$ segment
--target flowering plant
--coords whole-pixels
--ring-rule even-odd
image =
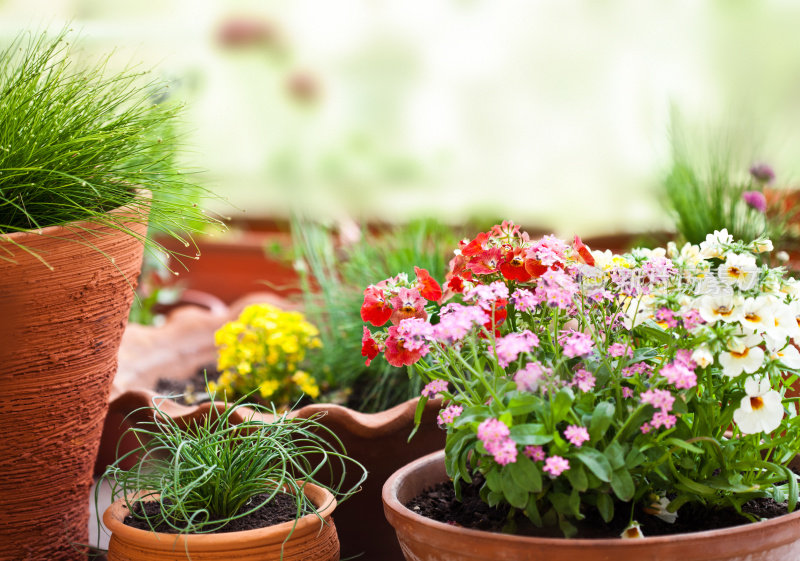
[[[736,243],[725,230],[709,235],[701,245],[634,250],[625,256],[589,250],[577,236],[571,245],[551,235],[535,241],[512,224],[507,222],[458,245],[441,296],[436,283],[420,270],[414,283],[402,275],[366,288],[361,317],[381,330],[364,329],[362,354],[370,360],[382,353],[391,364],[411,364],[425,382],[417,418],[429,397],[444,398],[438,421],[447,432],[445,468],[457,487],[480,471],[485,480],[480,494],[489,505],[507,504],[539,526],[558,525],[566,536],[576,535],[576,523],[594,509],[605,521],[654,514],[670,521],[687,502],[738,510],[751,498],[770,497],[794,510],[798,494],[797,477],[786,467],[800,445],[796,398],[785,395],[800,369],[800,354],[791,342],[800,336],[800,283],[786,277],[783,269],[758,265],[759,254],[772,250],[768,239]]]
[[[298,312],[285,311],[266,303],[247,306],[236,321],[228,322],[215,333],[215,341],[218,348],[218,368],[220,375],[216,382],[209,382],[210,391],[223,391],[230,395],[247,395],[257,390],[261,398],[282,405],[287,405],[304,393],[313,399],[319,395],[319,388],[314,378],[306,372],[298,368],[304,359],[307,350],[320,347],[317,329]]]

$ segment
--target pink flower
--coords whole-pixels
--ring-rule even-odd
[[[390,303],[393,310],[389,319],[393,325],[398,325],[402,320],[410,318],[418,318],[423,320],[427,318],[427,314],[424,309],[426,302],[417,289],[399,288],[397,294],[390,299]]]
[[[517,288],[511,296],[511,300],[517,310],[525,312],[533,309],[541,303],[541,300],[530,291],[523,288]]]
[[[655,314],[655,319],[659,324],[663,324],[670,328],[674,328],[677,327],[677,320],[675,319],[674,312],[670,309],[665,307],[661,307]]]
[[[646,391],[641,394],[641,399],[643,403],[649,404],[665,413],[670,411],[675,400],[675,398],[669,391],[665,390],[654,389]]]
[[[572,358],[579,356],[585,356],[591,353],[594,345],[590,336],[584,333],[570,330],[568,331],[562,331],[559,341],[562,345],[562,349],[565,356]]]
[[[679,349],[676,353],[675,360],[679,363],[685,365],[688,369],[693,370],[698,366],[692,358],[693,352],[687,349]]]
[[[451,405],[440,411],[440,412],[437,418],[437,423],[441,426],[453,423],[458,416],[463,412],[463,407],[459,405]]]
[[[705,322],[700,314],[699,310],[695,309],[691,309],[683,314],[682,318],[685,329],[691,331],[697,327]]]
[[[431,398],[435,397],[438,393],[446,392],[448,389],[448,382],[444,380],[438,379],[432,381],[426,385],[423,389],[421,393],[424,396]]]
[[[579,369],[574,375],[572,383],[578,386],[579,389],[584,392],[589,392],[594,388],[596,381],[595,377],[588,371],[584,369]]]
[[[765,213],[767,208],[767,202],[763,193],[759,191],[746,191],[742,193],[742,198],[746,204],[758,212]]]
[[[762,183],[769,184],[774,180],[775,174],[772,168],[768,164],[762,163],[757,163],[750,167],[749,171],[753,178]]]
[[[539,362],[531,362],[527,364],[514,375],[514,381],[517,385],[517,389],[521,391],[536,392],[539,386],[539,382],[546,373],[549,373],[549,369],[544,369]]]
[[[647,422],[645,422],[645,423],[641,425],[640,430],[643,434],[647,434],[651,431],[653,427]]]
[[[562,473],[570,468],[569,461],[563,457],[557,456],[552,456],[546,459],[543,471],[549,473],[552,479],[553,478],[557,477]]]
[[[639,362],[627,367],[623,368],[621,372],[624,377],[629,377],[633,376],[637,374],[650,374],[652,371],[652,366],[644,362]]]
[[[509,428],[504,423],[497,419],[493,418],[488,418],[478,426],[477,435],[478,439],[482,441],[486,449],[491,453],[491,449],[497,444],[507,439],[510,434]]]
[[[502,281],[495,281],[488,285],[478,285],[464,294],[464,301],[474,301],[482,308],[486,310],[490,310],[496,301],[507,299],[509,295],[508,288]]]
[[[565,431],[564,430],[564,435],[574,446],[579,447],[586,441],[590,440],[587,428],[575,425],[569,425]]]
[[[397,327],[397,334],[398,338],[402,339],[404,348],[411,352],[421,351],[423,357],[429,352],[429,347],[426,342],[432,336],[432,327],[426,320],[418,318],[409,318],[400,321]]]
[[[489,321],[489,317],[487,313],[478,306],[464,306],[460,304],[453,303],[442,309],[439,323],[432,327],[432,334],[433,338],[444,343],[452,344],[461,340],[476,326],[480,326]]]
[[[633,395],[633,391],[631,388],[627,387],[622,387],[622,391],[621,389],[623,399],[624,398],[631,398]]]
[[[664,410],[660,410],[655,413],[651,421],[653,428],[659,428],[663,426],[668,429],[675,425],[677,420],[676,416],[669,414]]]
[[[631,357],[633,356],[633,352],[629,345],[622,343],[614,343],[608,347],[608,354],[613,357],[619,357],[624,356]]]
[[[544,461],[546,456],[542,446],[527,445],[524,449],[523,453],[533,461]]]
[[[697,386],[697,381],[696,374],[688,367],[683,363],[677,360],[661,367],[660,374],[666,378],[669,383],[674,385],[678,389],[687,389]]]
[[[577,284],[566,272],[559,270],[547,270],[538,280],[538,284],[535,290],[535,297],[541,302],[547,303],[550,307],[557,307],[563,309],[568,309],[573,303],[573,297],[580,290]]]
[[[505,439],[494,447],[493,454],[494,459],[498,464],[503,465],[515,462],[517,458],[517,451],[516,444],[510,439]]]
[[[537,336],[528,330],[517,333],[511,333],[497,340],[495,351],[498,358],[498,363],[503,369],[516,359],[520,353],[529,352],[540,343]]]

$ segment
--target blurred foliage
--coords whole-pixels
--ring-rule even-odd
[[[378,233],[368,233],[352,244],[337,246],[332,228],[295,218],[292,223],[292,233],[295,245],[297,267],[300,271],[306,315],[319,329],[324,348],[309,355],[310,369],[326,390],[324,400],[345,403],[363,412],[380,411],[419,395],[418,381],[412,382],[405,369],[392,367],[383,358],[375,359],[368,368],[361,354],[361,339],[364,325],[360,315],[364,289],[370,284],[401,272],[414,276],[414,265],[427,269],[434,278],[440,281],[444,278],[453,248],[457,247],[458,237],[452,229],[432,219],[422,219]]]

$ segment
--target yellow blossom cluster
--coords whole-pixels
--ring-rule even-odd
[[[220,375],[217,381],[209,384],[211,390],[225,392],[229,397],[246,394],[256,390],[259,396],[280,406],[288,405],[304,393],[313,399],[318,397],[320,391],[315,379],[305,371],[299,369],[308,349],[321,347],[317,328],[306,320],[301,313],[282,310],[268,304],[254,304],[244,309],[237,320],[227,323],[215,333],[215,342],[218,349],[218,368]]]

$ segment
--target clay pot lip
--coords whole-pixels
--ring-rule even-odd
[[[305,483],[304,492],[314,505],[322,509],[316,514],[306,514],[296,521],[290,521],[266,527],[248,530],[215,534],[175,534],[159,533],[127,526],[122,522],[127,512],[124,500],[119,498],[107,508],[103,515],[103,522],[110,532],[123,541],[140,543],[145,541],[152,547],[161,547],[173,550],[176,546],[208,549],[235,550],[238,545],[247,542],[259,541],[267,543],[282,543],[291,532],[290,539],[318,532],[322,523],[330,524],[332,514],[337,505],[337,500],[329,490],[311,483]]]
[[[91,228],[96,229],[106,225],[102,222],[89,219],[82,219],[59,225],[53,225],[42,228],[35,228],[13,232],[5,233],[0,233],[0,238],[6,238],[10,240],[20,242],[27,237],[39,238],[42,237],[61,237],[72,234],[74,230],[71,225]],[[151,191],[145,188],[134,188],[135,198],[129,203],[104,212],[113,215],[129,212],[135,212],[133,208],[144,203],[146,200],[148,205],[152,199],[152,195]]]
[[[656,546],[661,544],[690,543],[697,540],[699,546],[711,539],[740,538],[747,534],[762,534],[777,526],[800,519],[800,510],[781,516],[756,523],[745,524],[720,529],[670,535],[646,537],[639,539],[610,538],[606,539],[583,539],[551,538],[528,536],[517,536],[457,527],[433,520],[410,510],[397,499],[397,491],[404,482],[417,471],[436,463],[444,463],[444,450],[440,450],[424,456],[404,466],[391,475],[382,488],[382,497],[388,522],[396,527],[396,520],[423,526],[432,531],[453,533],[455,539],[478,540],[486,542],[488,536],[497,536],[507,543],[549,546],[569,546],[575,548],[596,548],[601,547],[618,548],[623,547],[638,548],[644,545]]]

